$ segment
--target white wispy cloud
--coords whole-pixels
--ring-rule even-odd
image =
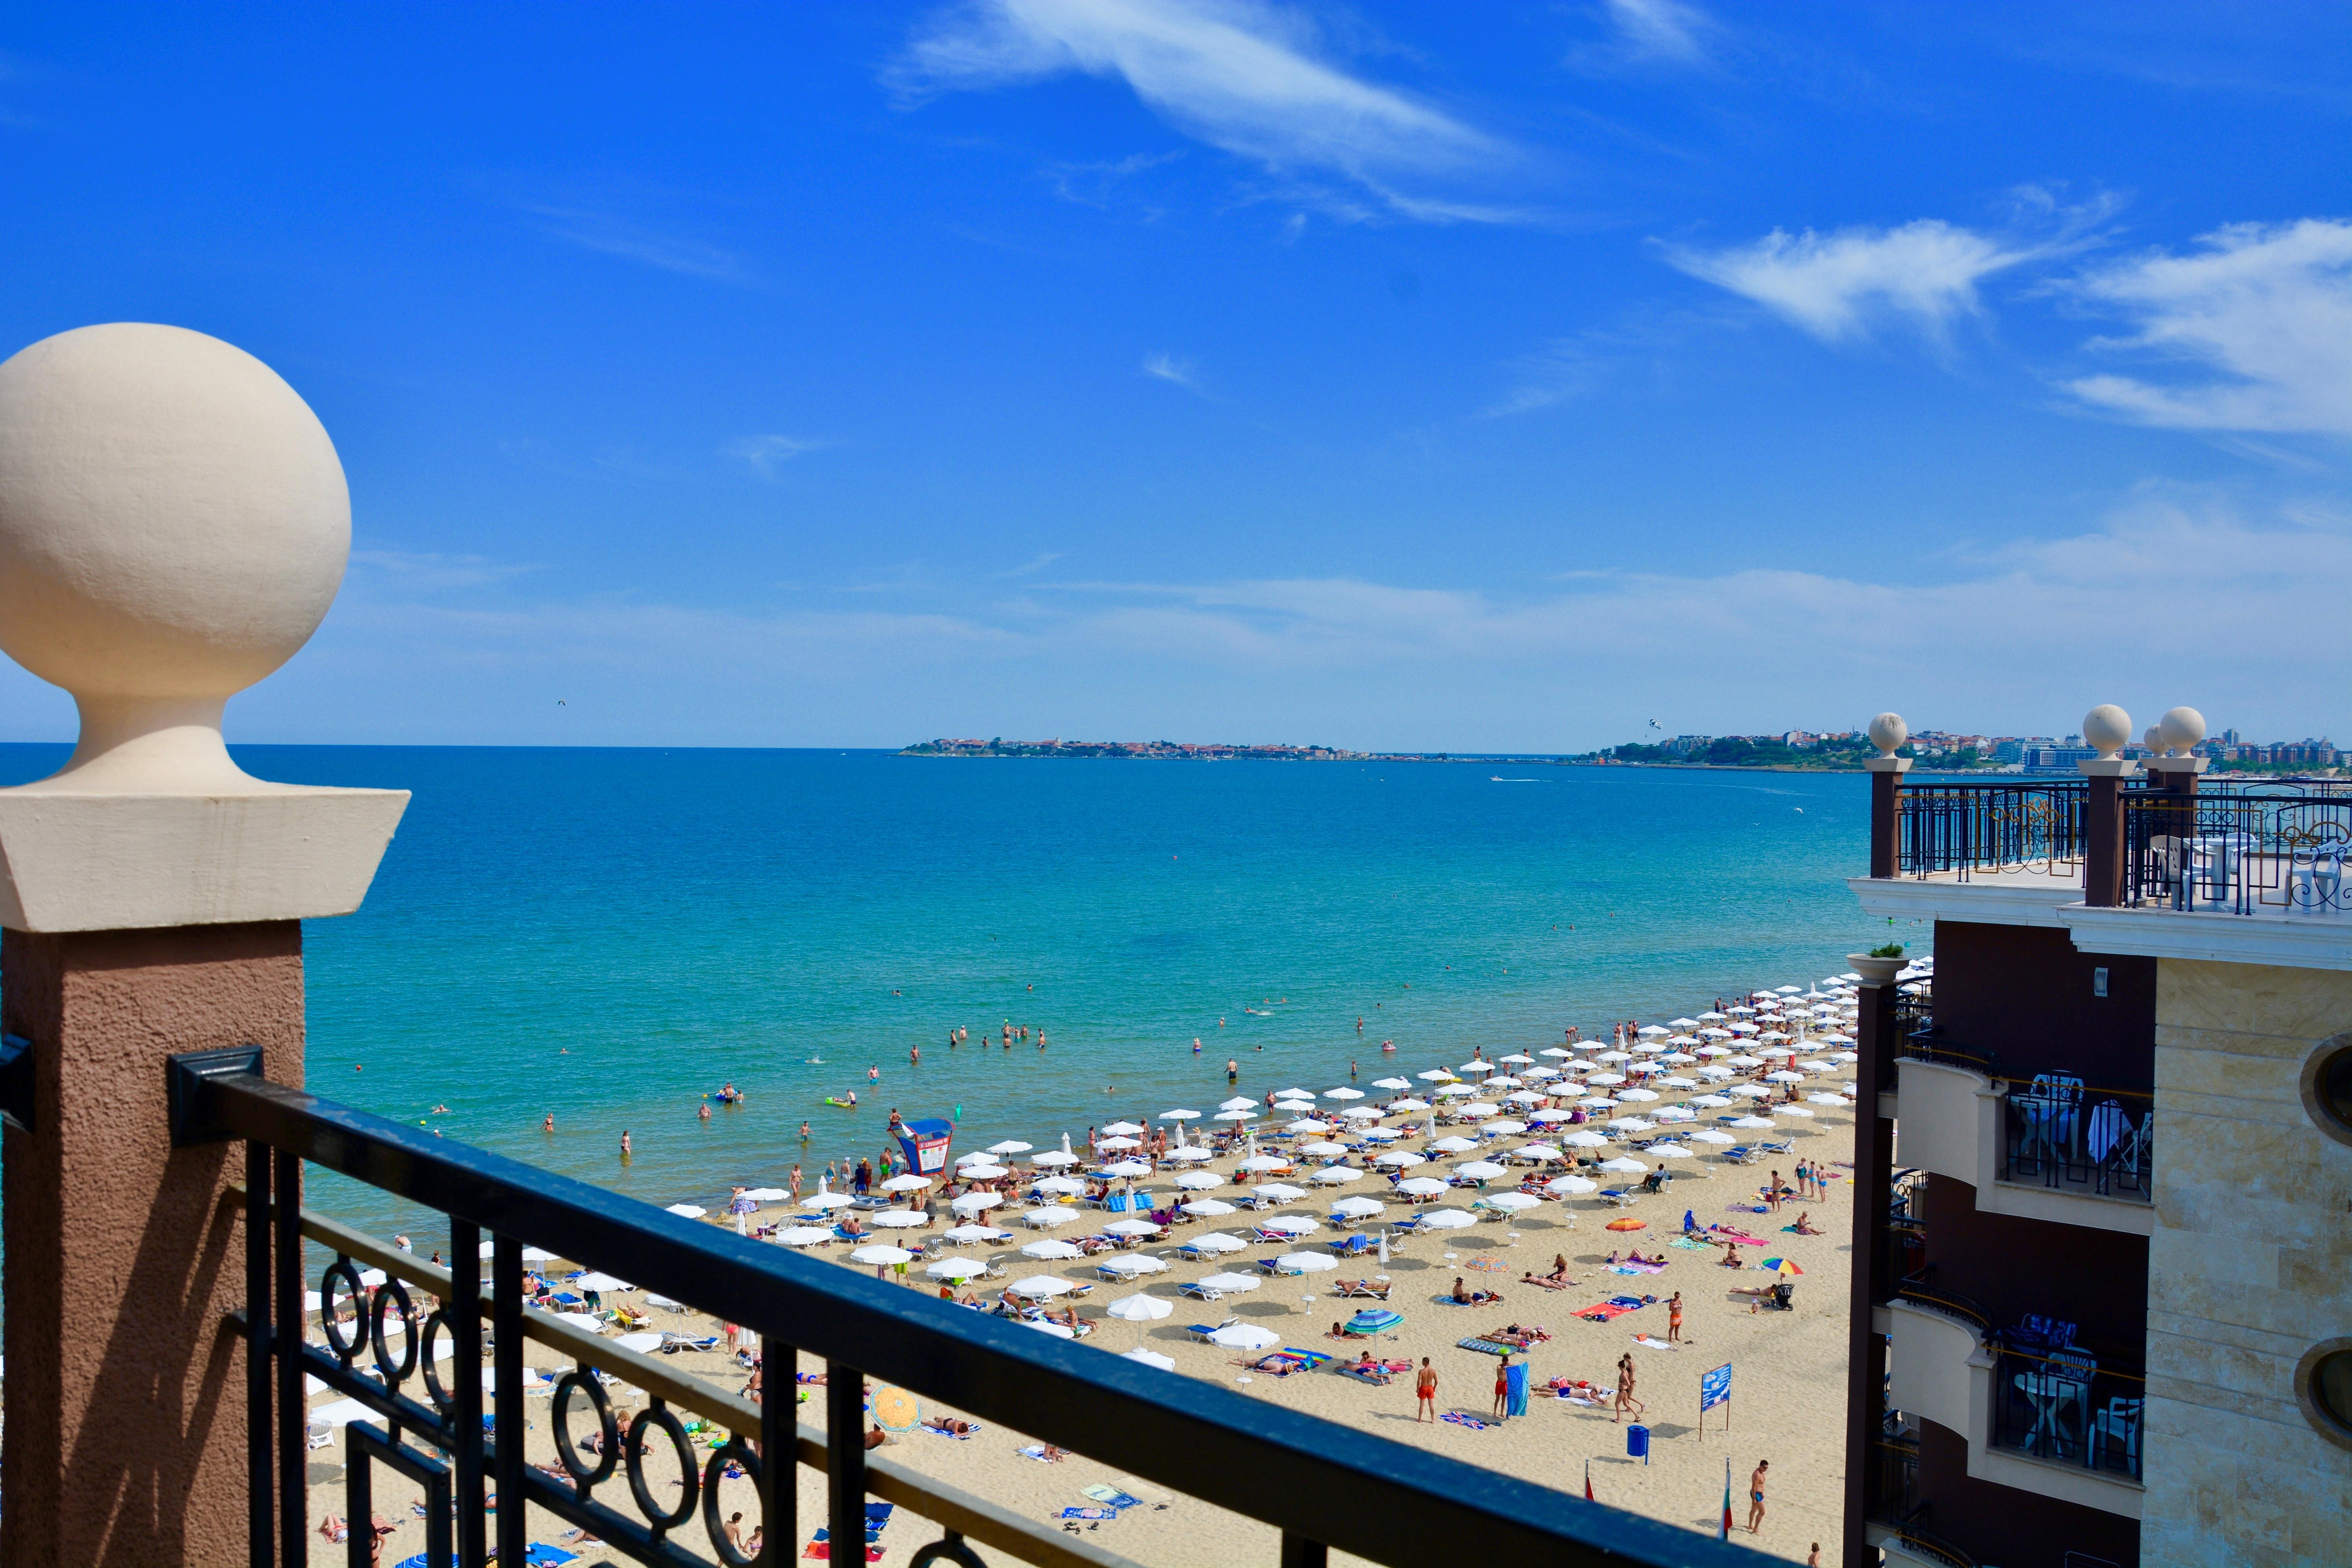
[[[658,231],[610,215],[585,209],[547,206],[527,206],[523,209],[540,221],[542,230],[551,236],[587,249],[674,272],[719,281],[743,281],[748,275],[743,258],[733,252],[695,239]]]
[[[2141,423],[2188,429],[2352,436],[2352,221],[2309,218],[2277,225],[2235,224],[2203,236],[2187,254],[2150,253],[2085,273],[2076,286],[2083,296],[2131,320],[2135,329],[2128,336],[2095,342],[2095,349],[2136,353],[2181,367],[2187,374],[2159,380],[2113,374],[2084,375],[2063,384],[2075,396],[2098,408]]]
[[[1194,363],[1188,358],[1181,358],[1163,353],[1146,355],[1141,365],[1142,373],[1149,376],[1166,381],[1196,392],[1202,390],[1194,374]]]
[[[1397,89],[1362,79],[1316,56],[1314,29],[1301,14],[1256,0],[973,0],[933,17],[915,37],[890,76],[908,95],[1028,83],[1074,72],[1124,80],[1143,102],[1186,134],[1286,176],[1339,176],[1388,213],[1429,222],[1494,218],[1499,211],[1437,189],[1413,188],[1498,159],[1506,151],[1494,139]]]
[[[829,445],[827,441],[795,437],[780,434],[765,434],[746,437],[725,448],[726,454],[740,460],[763,478],[772,478],[782,466],[805,453]]]
[[[1713,19],[1698,8],[1677,0],[1605,0],[1605,12],[1624,52],[1635,58],[1691,67],[1708,63],[1705,38],[1717,29]]]
[[[2048,733],[2103,700],[2151,714],[2183,700],[2242,729],[2299,734],[2352,725],[2347,683],[2314,679],[2309,644],[2277,628],[2331,624],[2352,566],[2352,517],[2321,510],[2254,512],[2213,493],[2149,489],[2071,537],[2022,541],[1927,563],[1927,581],[1792,563],[1733,571],[1633,571],[1580,575],[1517,594],[1335,577],[1193,583],[1037,583],[1024,567],[1018,596],[992,594],[984,581],[895,584],[887,608],[715,608],[525,593],[530,578],[491,594],[358,573],[310,653],[237,703],[247,737],[704,743],[894,743],[989,722],[987,732],[1289,734],[1372,745],[1571,749],[1638,736],[1649,716],[1668,713],[1680,730],[1723,732],[1897,709],[1922,719]],[[2128,634],[2135,605],[2176,601],[2194,583],[2199,637],[2155,644]],[[0,723],[31,709],[33,679],[0,669]]]
[[[1674,267],[1760,304],[1811,334],[1832,343],[1850,341],[1890,321],[1907,325],[1940,343],[1955,321],[1979,310],[1978,283],[1990,275],[2050,253],[2043,247],[2011,245],[1937,219],[1922,219],[1894,227],[1849,227],[1826,235],[1809,229],[1794,236],[1780,228],[1750,244],[1710,252],[1669,246],[1664,253]]]

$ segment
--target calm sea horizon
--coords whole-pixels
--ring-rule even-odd
[[[1932,934],[1872,925],[1843,883],[1865,867],[1867,775],[1385,762],[973,761],[870,751],[236,746],[240,765],[266,779],[412,789],[415,795],[360,912],[306,924],[310,1086],[318,1092],[657,1203],[700,1202],[880,1147],[887,1112],[956,1117],[959,1152],[1012,1136],[1039,1144],[1179,1106],[1213,1111],[1235,1060],[1241,1093],[1324,1088],[1544,1045],[1631,1016],[1660,1021],[1738,990],[1832,975],[1856,946]],[[312,1199],[372,1227],[415,1222],[382,1195],[322,1180]],[[68,747],[0,745],[0,784],[52,772]],[[748,1098],[699,1121],[704,1097],[731,1081]],[[996,1033],[1007,1020],[1034,1033],[1006,1052]],[[854,1088],[857,1111],[822,1103]]]

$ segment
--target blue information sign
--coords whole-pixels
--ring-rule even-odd
[[[1729,1400],[1731,1390],[1732,1367],[1729,1363],[1703,1373],[1701,1385],[1702,1413]]]

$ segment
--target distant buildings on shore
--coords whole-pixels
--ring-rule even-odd
[[[1575,759],[1601,763],[1841,769],[1857,767],[1874,750],[1861,731],[1827,733],[1791,731],[1775,733],[1724,736],[1682,735],[1651,744],[1629,743]],[[1900,752],[1931,771],[1999,771],[2033,775],[2076,776],[2076,763],[2096,754],[2079,736],[1999,736],[1930,731],[1916,733]],[[2346,765],[2346,753],[2326,737],[2254,744],[2231,729],[2194,746],[2194,754],[2212,759],[2213,772],[2322,769]],[[2152,753],[2137,743],[2126,747],[2122,754],[2137,761]]]

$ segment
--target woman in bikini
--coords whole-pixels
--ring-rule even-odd
[[[1636,1378],[1633,1358],[1626,1352],[1618,1363],[1618,1385],[1612,1411],[1612,1422],[1620,1421],[1628,1409],[1637,1415],[1643,1414],[1644,1406],[1634,1396]]]
[[[1668,1302],[1669,1332],[1667,1337],[1670,1343],[1679,1343],[1684,1313],[1682,1300],[1678,1291],[1671,1296]]]
[[[1434,1410],[1434,1398],[1437,1387],[1438,1378],[1429,1357],[1423,1356],[1416,1374],[1416,1422],[1426,1419],[1434,1424],[1436,1420]]]

